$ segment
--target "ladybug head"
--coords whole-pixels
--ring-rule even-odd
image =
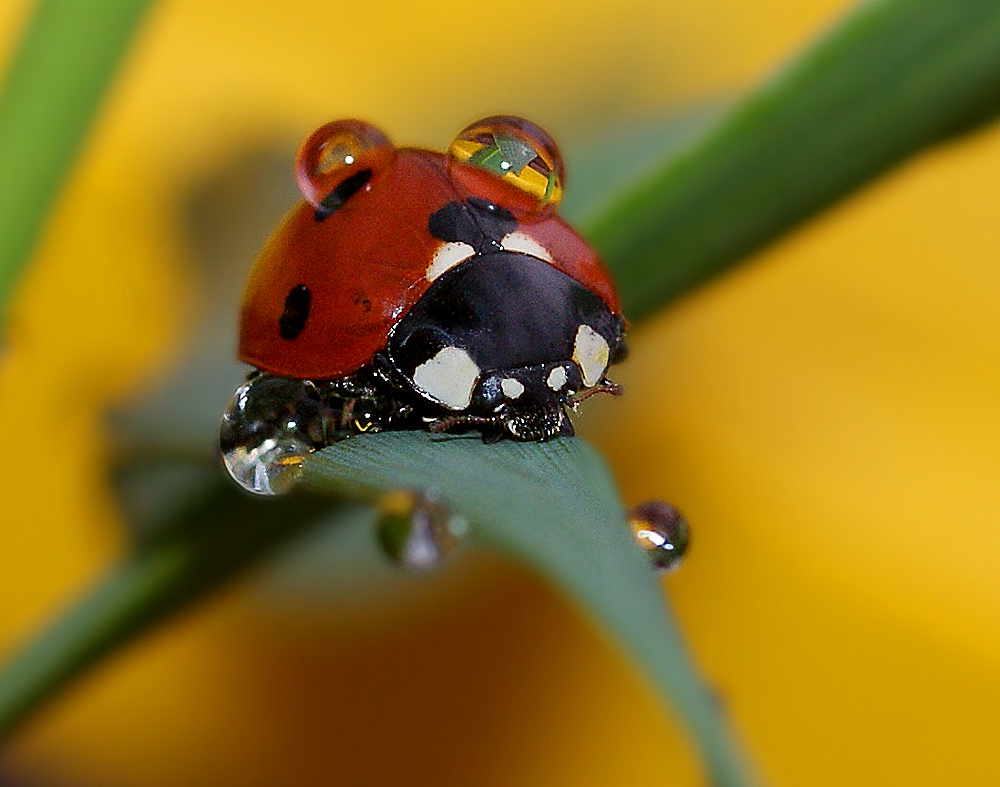
[[[607,368],[623,351],[624,323],[597,295],[545,261],[525,253],[499,250],[476,256],[439,277],[409,313],[395,327],[386,346],[386,365],[414,392],[445,410],[497,422],[518,439],[538,439],[558,433],[566,426],[562,407],[583,391],[602,385]]]

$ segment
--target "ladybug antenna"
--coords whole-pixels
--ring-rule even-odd
[[[624,392],[624,387],[620,384],[614,383],[604,377],[596,386],[576,393],[568,398],[568,404],[574,408],[582,402],[594,395],[602,393],[606,393],[615,396],[621,396]]]

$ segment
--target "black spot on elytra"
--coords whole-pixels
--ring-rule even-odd
[[[279,319],[279,325],[280,335],[283,339],[290,340],[296,339],[304,328],[309,316],[311,301],[311,292],[305,285],[299,284],[292,288],[285,299],[284,310]]]
[[[330,216],[347,201],[347,199],[363,187],[372,176],[372,169],[365,169],[351,175],[343,181],[324,198],[316,209],[314,216],[315,220],[319,222]]]
[[[428,229],[432,236],[445,242],[463,242],[471,245],[477,254],[487,253],[500,250],[502,237],[517,228],[517,220],[510,211],[487,200],[471,196],[463,203],[455,201],[450,202],[430,216],[428,223]]]

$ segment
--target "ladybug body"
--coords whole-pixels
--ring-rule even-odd
[[[543,440],[573,431],[564,411],[595,392],[619,392],[604,376],[609,365],[624,356],[624,321],[614,285],[596,254],[554,210],[562,193],[563,167],[556,147],[543,131],[519,118],[496,117],[471,125],[456,138],[447,154],[393,147],[379,131],[358,121],[341,121],[322,127],[305,142],[296,161],[297,178],[306,200],[293,210],[267,244],[250,275],[240,316],[239,357],[269,377],[299,382],[298,395],[319,403],[324,423],[312,426],[307,442],[311,448],[363,431],[389,429],[480,430],[486,439]],[[234,401],[223,422],[223,451],[256,438],[252,426],[268,408],[250,400],[251,379]]]

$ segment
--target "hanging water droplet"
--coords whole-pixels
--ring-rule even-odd
[[[628,513],[628,522],[636,540],[643,548],[649,557],[653,567],[658,573],[667,573],[679,567],[683,557],[687,550],[690,536],[688,523],[676,508],[662,501],[647,501],[631,509]]]
[[[310,382],[267,374],[256,374],[238,389],[224,412],[220,429],[220,448],[225,466],[235,481],[248,491],[263,495],[283,494],[293,487],[298,477],[302,460],[315,449],[325,445],[328,414],[314,385]]]
[[[455,546],[468,529],[467,522],[453,511],[433,493],[400,490],[384,495],[379,502],[379,517],[377,525],[377,536],[380,547],[389,558],[404,568],[414,570],[427,570],[436,566]]]

